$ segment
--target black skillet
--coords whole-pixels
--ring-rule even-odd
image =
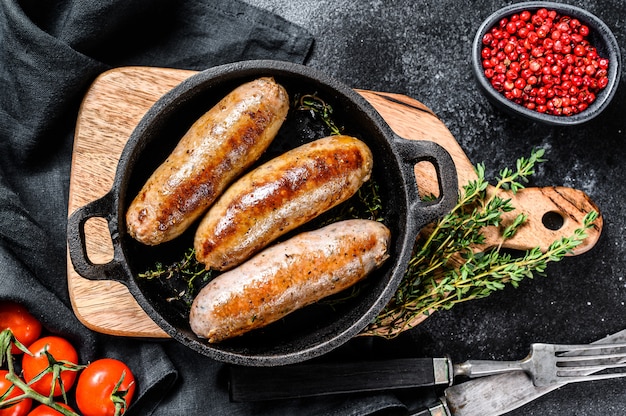
[[[295,363],[319,356],[341,345],[360,332],[373,320],[394,294],[405,271],[419,230],[451,209],[457,200],[457,174],[451,157],[441,146],[429,141],[410,141],[397,136],[365,99],[352,89],[313,69],[300,65],[275,61],[245,61],[212,68],[195,74],[166,94],[148,111],[132,134],[121,155],[112,189],[104,196],[76,210],[69,218],[68,227],[69,253],[75,269],[81,276],[94,280],[114,280],[122,282],[149,316],[172,338],[200,353],[220,361],[247,366],[269,366]],[[315,93],[332,106],[334,119],[345,128],[346,133],[360,138],[372,149],[375,158],[373,177],[378,184],[383,206],[384,222],[392,231],[391,258],[361,285],[357,294],[331,307],[326,303],[309,306],[266,328],[217,344],[209,344],[192,333],[184,310],[166,300],[161,287],[137,276],[161,261],[166,262],[191,244],[193,228],[175,240],[156,247],[143,246],[128,235],[124,218],[126,209],[147,178],[165,158],[192,123],[220,99],[238,85],[261,76],[272,76],[285,87],[290,95]],[[114,249],[114,259],[107,264],[95,264],[89,260],[86,250],[84,223],[92,217],[104,217],[108,223]],[[428,162],[434,164],[439,184],[439,196],[435,201],[425,202],[419,198],[413,166],[419,162]],[[303,139],[290,132],[280,134],[268,151],[267,157],[299,144]]]

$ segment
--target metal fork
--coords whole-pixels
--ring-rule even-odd
[[[514,361],[469,360],[454,366],[454,376],[479,377],[521,370],[529,374],[536,386],[547,386],[559,383],[568,383],[626,377],[626,365],[623,361],[626,357],[626,343],[569,345],[534,343],[528,356],[522,360]]]

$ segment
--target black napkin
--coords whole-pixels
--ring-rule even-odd
[[[214,415],[255,414],[369,414],[385,409],[402,409],[401,403],[392,395],[364,396],[258,404],[233,404],[228,401],[223,365],[200,355],[174,342],[152,342],[112,337],[92,332],[83,326],[72,313],[66,279],[66,230],[68,191],[73,133],[79,105],[86,91],[98,74],[113,67],[129,65],[142,65],[200,70],[214,65],[246,59],[266,58],[303,63],[314,41],[307,32],[277,16],[240,2],[229,0],[84,0],[78,1],[2,0],[0,9],[0,301],[15,300],[25,305],[44,325],[47,331],[65,336],[79,348],[81,363],[103,356],[120,358],[128,363],[137,377],[138,389],[136,401],[127,414],[210,414]]]

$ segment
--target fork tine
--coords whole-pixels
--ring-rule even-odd
[[[591,362],[595,361],[600,362],[609,362],[626,358],[626,351],[619,353],[615,353],[592,355],[570,356],[557,356],[556,359],[557,364],[568,363],[573,363],[581,365],[585,365],[584,362]]]
[[[570,383],[577,382],[582,382],[602,380],[612,379],[617,378],[626,377],[626,371],[621,373],[597,374],[586,375],[580,376],[559,376],[559,378],[563,380],[560,382],[566,382]]]
[[[567,376],[567,373],[582,372],[582,371],[589,372],[595,372],[608,370],[613,369],[617,369],[626,368],[626,363],[614,363],[610,364],[600,364],[588,366],[559,366],[557,369],[557,375],[563,375]],[[614,373],[617,374],[622,374],[626,376],[626,372],[621,373]]]
[[[590,353],[594,351],[600,350],[615,349],[615,350],[626,349],[626,343],[616,343],[612,344],[573,344],[569,345],[565,344],[552,344],[554,350],[557,355],[574,352],[582,352],[583,354],[578,355],[582,355],[586,352]]]

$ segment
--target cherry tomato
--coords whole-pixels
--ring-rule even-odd
[[[131,403],[135,389],[135,379],[129,367],[124,363],[118,360],[109,358],[104,358],[95,361],[88,365],[81,373],[76,387],[76,401],[79,409],[84,416],[109,416],[115,414],[115,404],[112,398],[113,395],[124,398],[128,407]],[[117,390],[117,392],[114,392],[115,387],[119,382],[123,375],[123,380]]]
[[[39,339],[32,344],[29,349],[33,355],[24,354],[22,362],[22,367],[25,380],[29,383],[35,377],[49,366],[47,355],[45,353],[46,350],[53,356],[56,361],[67,361],[77,365],[78,361],[78,354],[74,347],[65,339],[57,336],[48,336]],[[43,395],[48,396],[50,392],[53,381],[52,373],[48,373],[43,378],[30,385],[34,390]],[[61,372],[60,377],[66,392],[70,390],[74,383],[77,375],[76,371],[70,371],[66,370]],[[62,392],[60,384],[57,379],[54,390],[53,396],[59,396]]]
[[[27,347],[40,337],[42,329],[42,325],[25,307],[17,303],[9,301],[3,301],[0,305],[0,331],[9,328],[12,332],[16,339]],[[23,352],[13,345],[11,351],[12,354],[20,354]]]
[[[32,399],[27,398],[7,408],[0,409],[0,416],[23,416],[27,415],[32,406]],[[6,376],[9,372],[6,370],[0,370],[0,396],[4,395],[9,389],[13,385],[10,381],[6,380]],[[4,399],[7,400],[18,396],[24,393],[19,388],[15,387],[9,395]]]
[[[63,414],[56,410],[44,404],[41,404],[32,410],[27,416],[63,416]],[[71,407],[64,403],[55,403],[68,410],[75,411]]]

